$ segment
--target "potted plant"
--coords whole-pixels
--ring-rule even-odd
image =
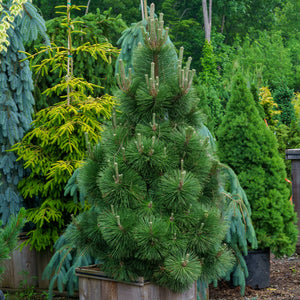
[[[275,135],[267,126],[259,114],[254,101],[243,77],[239,75],[235,79],[232,90],[232,95],[226,107],[226,114],[217,133],[218,138],[219,156],[222,162],[227,163],[237,174],[241,185],[246,193],[252,209],[252,219],[257,238],[259,251],[249,253],[255,255],[254,261],[255,267],[250,266],[251,257],[247,257],[249,273],[248,285],[261,288],[269,285],[270,249],[277,257],[294,254],[297,238],[296,217],[290,200],[290,191],[285,181],[286,173],[283,160],[280,156]],[[254,272],[258,274],[264,273],[264,277],[253,278]],[[264,255],[259,264],[257,256]],[[261,270],[265,265],[265,271]]]
[[[183,48],[178,57],[173,44],[168,42],[168,30],[164,29],[162,13],[157,20],[154,16],[154,7],[152,3],[147,28],[143,33],[144,39],[135,52],[133,60],[134,73],[130,70],[126,73],[122,61],[119,62],[120,70],[117,80],[120,89],[116,94],[122,114],[113,113],[112,123],[104,132],[101,143],[94,147],[88,147],[88,158],[79,171],[78,179],[80,190],[86,194],[92,208],[76,217],[66,230],[65,237],[75,245],[98,259],[101,270],[110,278],[123,282],[134,282],[141,277],[171,291],[174,298],[174,293],[184,294],[198,279],[207,282],[222,276],[232,267],[233,258],[231,253],[222,242],[227,231],[227,223],[220,210],[222,198],[218,162],[212,154],[208,140],[202,138],[197,129],[201,126],[201,115],[197,107],[198,100],[191,85],[195,71],[190,70],[191,58],[183,68]],[[79,289],[79,293],[87,294],[88,290]]]

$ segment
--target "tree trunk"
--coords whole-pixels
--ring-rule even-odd
[[[221,33],[222,35],[224,31],[225,21],[225,13],[222,17],[222,22],[221,29]]]
[[[212,0],[209,0],[209,6],[207,6],[207,0],[202,0],[203,15],[204,21],[205,38],[209,43],[211,39],[211,32],[212,14]]]
[[[88,14],[89,8],[89,7],[91,0],[88,0],[88,2],[86,8],[85,14]]]

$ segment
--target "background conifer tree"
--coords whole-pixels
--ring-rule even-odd
[[[60,233],[71,220],[71,214],[76,215],[82,206],[78,199],[64,195],[64,188],[74,171],[81,164],[86,152],[86,133],[93,145],[97,143],[103,129],[102,122],[109,117],[114,103],[113,97],[106,94],[100,97],[92,97],[94,89],[102,87],[89,82],[84,78],[76,77],[73,72],[73,57],[82,52],[88,55],[101,58],[105,63],[109,63],[111,55],[116,55],[119,51],[108,42],[91,44],[85,43],[76,47],[72,47],[72,38],[77,31],[73,30],[75,21],[71,17],[71,11],[79,9],[68,0],[66,6],[59,6],[66,10],[60,14],[64,15],[62,26],[66,28],[67,47],[43,46],[40,51],[28,56],[31,60],[40,55],[45,53],[49,56],[32,65],[45,76],[50,72],[60,69],[60,82],[44,91],[49,96],[60,97],[62,101],[37,112],[32,123],[32,129],[23,138],[20,142],[15,144],[12,149],[18,156],[18,160],[24,160],[24,167],[30,169],[30,174],[21,180],[19,184],[19,189],[25,199],[33,205],[27,211],[27,218],[35,227],[28,233],[29,239],[25,242],[38,250],[52,248]]]
[[[231,166],[238,176],[241,184],[247,195],[252,209],[252,218],[258,241],[258,247],[263,248],[270,247],[272,252],[278,256],[286,255],[294,254],[297,237],[297,230],[295,225],[296,217],[289,199],[289,189],[285,181],[286,175],[284,163],[279,154],[276,138],[273,133],[266,125],[259,114],[251,94],[247,87],[244,79],[239,75],[235,81],[232,90],[232,95],[226,109],[226,114],[218,131],[218,138],[219,156],[221,160]]]
[[[24,9],[21,16],[17,16],[8,32],[9,40],[10,44],[7,48],[7,52],[0,53],[0,143],[1,147],[0,158],[0,174],[1,178],[0,195],[0,215],[4,224],[7,222],[9,216],[18,212],[21,207],[25,205],[22,197],[18,191],[17,185],[24,175],[24,169],[21,161],[16,161],[16,155],[12,152],[7,152],[15,143],[20,141],[31,125],[34,101],[32,94],[33,87],[29,65],[29,61],[22,61],[26,56],[21,51],[25,51],[24,47],[24,43],[29,42],[37,38],[39,32],[46,38],[45,27],[44,21],[30,2],[24,3]],[[0,22],[8,11],[12,1],[8,1],[3,7],[5,11],[0,14]]]
[[[73,23],[75,34],[72,35],[72,46],[75,48],[83,47],[83,45],[103,44],[108,42],[115,46],[117,39],[126,26],[120,16],[116,17],[111,17],[111,11],[105,11],[101,13],[98,8],[97,10],[84,15],[84,11],[80,10],[81,17],[74,18]],[[94,97],[100,97],[106,94],[111,94],[116,87],[114,75],[114,66],[118,53],[111,53],[109,59],[111,62],[107,63],[106,58],[97,53],[90,54],[85,51],[78,51],[73,57],[73,73],[76,78],[85,78],[86,81],[102,87],[94,89],[93,94]],[[35,111],[37,111],[61,101],[60,97],[53,94],[50,96],[44,93],[45,90],[59,83],[61,79],[61,75],[64,71],[62,70],[64,63],[60,67],[55,69],[45,75],[44,70],[37,70],[33,74],[35,106]],[[52,43],[52,47],[66,47],[67,41],[66,29],[63,23],[64,16],[60,16],[46,22],[48,36]],[[33,59],[32,66],[37,65],[45,59],[49,58],[48,53],[40,53]],[[40,48],[42,44],[41,39],[38,39],[27,52],[34,53],[36,48]],[[73,9],[72,16],[75,13]]]
[[[182,62],[183,48],[178,58],[174,46],[170,43],[166,43],[168,35],[163,26],[162,14],[158,18],[154,18],[154,5],[152,4],[147,30],[143,32],[144,39],[134,53],[133,63],[134,73],[129,70],[127,77],[122,61],[120,61],[120,72],[117,76],[117,81],[120,88],[116,95],[120,102],[119,108],[122,113],[118,118],[113,113],[112,124],[105,130],[102,142],[92,149],[86,162],[79,172],[78,178],[80,188],[87,196],[90,203],[94,205],[92,209],[79,215],[69,226],[65,234],[66,239],[103,262],[102,269],[111,277],[121,280],[133,280],[140,275],[176,292],[185,290],[200,277],[205,282],[222,277],[232,266],[232,254],[222,242],[228,228],[219,208],[222,198],[217,160],[210,154],[210,147],[206,139],[201,138],[197,130],[201,125],[200,113],[197,107],[198,101],[192,86],[192,82],[194,71],[190,70],[190,58],[185,67]]]
[[[292,101],[294,97],[294,91],[287,86],[285,85],[280,85],[274,90],[273,94],[274,100],[277,104],[279,109],[282,113],[278,116],[277,117],[280,122],[288,126],[290,126],[292,122],[296,120],[295,111],[295,109],[292,103]]]

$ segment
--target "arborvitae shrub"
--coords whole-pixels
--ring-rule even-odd
[[[199,75],[203,83],[203,84],[210,85],[216,85],[218,80],[220,76],[217,70],[217,65],[216,60],[217,60],[213,50],[213,45],[212,47],[211,43],[206,40],[203,47],[202,52],[202,57],[200,58],[201,64],[201,68],[202,66],[201,72]]]
[[[245,81],[241,76],[236,77],[232,90],[232,95],[226,109],[226,114],[218,131],[218,139],[219,155],[221,160],[231,166],[238,176],[241,184],[247,194],[252,210],[252,218],[258,241],[258,247],[263,248],[270,247],[272,252],[278,256],[294,254],[297,239],[296,218],[293,208],[293,206],[289,200],[289,189],[285,181],[286,175],[284,163],[278,152],[278,147],[275,135],[266,125],[259,115],[251,94],[246,85]]]

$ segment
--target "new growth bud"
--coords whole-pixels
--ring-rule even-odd
[[[116,216],[117,220],[117,223],[119,228],[123,231],[124,231],[124,227],[121,225],[120,220],[120,216],[118,215]]]
[[[171,222],[174,221],[174,213],[171,213],[171,217],[169,219]]]
[[[165,43],[166,43],[168,36],[168,29],[167,27],[164,31],[164,25],[163,16],[162,12],[159,16],[159,19],[155,18],[154,13],[154,11],[155,7],[153,2],[150,6],[150,16],[146,17],[148,25],[148,31],[146,31],[145,27],[141,27],[145,46],[154,51],[160,50]]]
[[[192,84],[192,81],[196,71],[194,69],[190,71],[190,67],[192,59],[190,56],[188,59],[188,61],[184,69],[182,69],[183,51],[184,48],[182,47],[181,46],[179,56],[177,69],[178,75],[178,83],[181,89],[183,94],[187,94]]]
[[[186,173],[186,171],[182,171],[181,174],[179,185],[178,189],[181,190],[183,186],[184,180]]]
[[[189,261],[190,254],[186,254],[186,258],[183,260],[182,261],[182,266],[185,267],[186,267]]]
[[[117,175],[113,176],[115,183],[121,183],[121,180],[123,176],[123,174],[119,174],[118,165],[118,164],[116,161],[114,164],[115,168],[115,172],[116,174]]]
[[[154,148],[153,150],[156,138],[155,136],[152,136],[152,141],[151,152],[151,156],[154,152]]]
[[[155,75],[155,64],[153,61],[151,64],[151,69],[150,80],[148,74],[145,74],[146,84],[150,95],[154,97],[155,97],[158,95],[159,89],[159,77]]]
[[[156,119],[155,121],[156,114],[154,113],[153,112],[153,116],[152,125],[150,122],[150,124],[152,127],[152,131],[156,131],[157,129]]]
[[[144,146],[141,139],[141,134],[139,133],[137,135],[138,137],[138,141],[135,141],[135,143],[139,152],[142,153],[143,153],[144,147]]]
[[[128,77],[126,77],[126,74],[124,64],[122,59],[120,59],[119,62],[119,67],[120,73],[117,73],[116,76],[117,83],[120,89],[124,91],[124,92],[128,92],[132,81],[132,70],[133,69],[129,68],[128,73]]]

